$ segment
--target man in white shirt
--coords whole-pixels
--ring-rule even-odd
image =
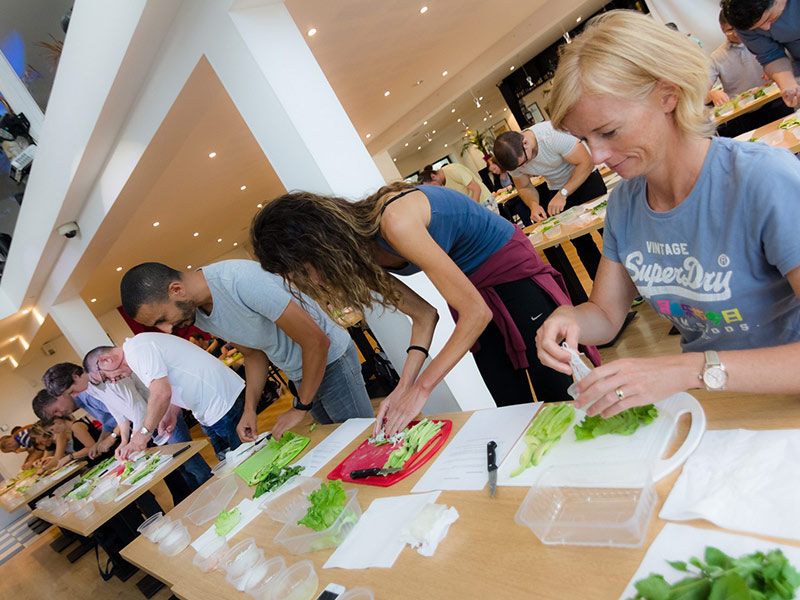
[[[149,391],[146,414],[141,428],[132,435],[124,454],[130,454],[144,448],[159,425],[168,429],[172,424],[168,411],[170,403],[190,410],[206,432],[210,431],[227,441],[231,449],[238,447],[240,441],[235,428],[242,414],[244,381],[230,369],[211,355],[184,339],[164,333],[142,333],[128,339],[121,347],[102,347],[95,349],[96,369],[112,382],[136,374]]]
[[[709,85],[709,90],[706,101],[718,106],[730,101],[730,96],[735,96],[747,90],[764,84],[768,79],[755,55],[751,53],[738,36],[736,31],[727,21],[721,10],[719,16],[720,26],[727,40],[710,54],[711,70]],[[712,89],[718,78],[721,84],[722,89]]]

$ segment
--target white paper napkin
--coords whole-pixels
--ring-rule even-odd
[[[675,520],[705,519],[723,528],[783,538],[800,540],[800,520],[797,512],[800,495],[800,430],[755,431],[738,429],[737,430],[707,431],[701,443],[686,463],[680,476],[667,499],[659,515],[662,519]]]
[[[228,541],[231,539],[257,516],[260,514],[260,499],[256,501],[249,499],[243,499],[237,506],[241,514],[241,518],[239,522],[225,537]],[[209,528],[190,545],[196,550],[200,548],[213,538],[217,536],[215,529],[215,519]]]
[[[440,542],[446,537],[450,527],[460,516],[454,507],[448,507],[442,504],[431,504],[426,505],[401,531],[401,539],[417,550],[422,555],[428,557],[433,556]]]
[[[427,493],[375,499],[362,515],[355,527],[330,557],[322,568],[362,569],[376,567],[391,568],[406,543],[401,539],[401,531],[427,504],[435,502],[441,492],[437,491]]]
[[[777,548],[781,549],[791,564],[800,568],[800,548],[728,533],[667,523],[649,548],[642,562],[620,598],[622,600],[635,597],[636,593],[634,583],[647,577],[652,573],[662,574],[667,582],[674,583],[686,577],[686,573],[673,569],[666,561],[687,561],[694,555],[702,560],[707,546],[712,546],[735,558],[758,551],[769,551]]]

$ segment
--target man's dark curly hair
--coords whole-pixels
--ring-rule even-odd
[[[775,0],[722,0],[721,7],[727,22],[737,30],[743,31],[748,30],[754,26],[761,18],[764,13],[773,6]]]

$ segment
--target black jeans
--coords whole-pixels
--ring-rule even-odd
[[[593,200],[607,193],[607,189],[601,175],[596,170],[591,173],[580,187],[567,197],[564,210]],[[594,281],[600,260],[601,254],[591,235],[587,234],[570,241],[575,247],[576,251],[590,278]],[[541,205],[546,208],[549,201],[558,191],[548,190],[550,197],[541,199]],[[555,258],[550,255],[557,250],[549,248],[543,251],[552,264]]]
[[[526,403],[533,401],[526,371],[539,401],[562,401],[571,399],[565,391],[572,382],[572,377],[558,372],[541,364],[538,359],[535,344],[536,331],[557,306],[547,293],[529,278],[494,286],[526,343],[526,353],[529,364],[527,369],[515,369],[506,351],[504,338],[495,322],[490,322],[478,339],[480,348],[474,355],[477,366],[497,406]]]

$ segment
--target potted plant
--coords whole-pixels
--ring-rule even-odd
[[[486,141],[485,132],[467,130],[465,134],[465,141],[462,147],[461,154],[463,155],[471,146],[475,146],[483,155],[484,160],[488,160],[491,156],[486,147]]]

